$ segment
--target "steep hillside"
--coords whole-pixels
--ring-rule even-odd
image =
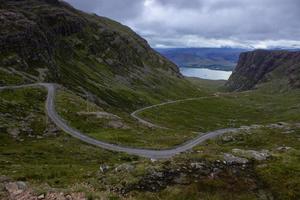
[[[235,70],[226,84],[231,90],[236,90],[238,91],[251,89],[263,83],[269,82],[273,82],[277,84],[277,86],[283,85],[289,88],[300,88],[300,52],[280,51],[255,50],[251,52],[241,53],[238,64]]]
[[[175,98],[187,92],[193,93],[194,89],[181,76],[176,65],[166,59],[150,48],[147,42],[135,33],[131,29],[116,22],[106,18],[84,13],[75,9],[66,3],[58,0],[0,0],[0,74],[1,80],[0,85],[17,84],[28,82],[53,82],[58,83],[99,104],[116,106],[122,108],[131,105],[145,104],[158,99]]]

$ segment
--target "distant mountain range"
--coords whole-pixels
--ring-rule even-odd
[[[247,51],[250,49],[230,48],[159,48],[155,49],[164,56],[172,61],[181,67],[186,67],[205,68],[218,70],[231,71],[233,70],[237,63],[240,53]]]

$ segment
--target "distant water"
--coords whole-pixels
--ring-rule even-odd
[[[180,70],[183,75],[189,77],[197,77],[205,79],[214,80],[228,80],[230,76],[233,73],[230,71],[212,70],[211,69],[201,68],[197,68],[181,67]]]

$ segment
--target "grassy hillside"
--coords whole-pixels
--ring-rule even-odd
[[[261,88],[261,90],[240,93],[218,94],[215,96],[197,100],[187,101],[167,105],[143,111],[138,115],[150,121],[166,127],[173,127],[182,130],[197,130],[206,131],[229,127],[238,127],[243,125],[260,124],[264,124],[273,122],[286,121],[297,122],[300,118],[299,111],[300,107],[299,106],[300,93],[298,90],[279,93],[268,93],[265,89]]]
[[[109,19],[86,13],[76,10],[66,3],[59,1],[48,1],[38,0],[22,1],[10,0],[1,2],[0,17],[1,15],[0,34],[1,47],[0,56],[0,67],[1,85],[16,84],[32,82],[53,82],[58,83],[101,106],[111,106],[123,109],[133,109],[139,106],[149,104],[159,100],[179,97],[183,95],[197,95],[197,92],[190,83],[183,79],[176,65],[161,56],[149,46],[147,42],[129,28]]]

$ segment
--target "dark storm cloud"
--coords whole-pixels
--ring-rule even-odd
[[[248,46],[252,46],[261,48],[272,47],[286,47],[295,46],[300,47],[300,0],[84,0],[66,0],[71,4],[78,8],[112,18],[130,26],[149,41],[152,46]]]
[[[115,19],[115,20],[119,20],[137,17],[140,13],[140,9],[143,7],[143,3],[145,3],[141,0],[66,0],[64,1],[68,2],[77,8],[83,10],[87,12],[91,12],[96,13],[99,15],[109,17]]]

